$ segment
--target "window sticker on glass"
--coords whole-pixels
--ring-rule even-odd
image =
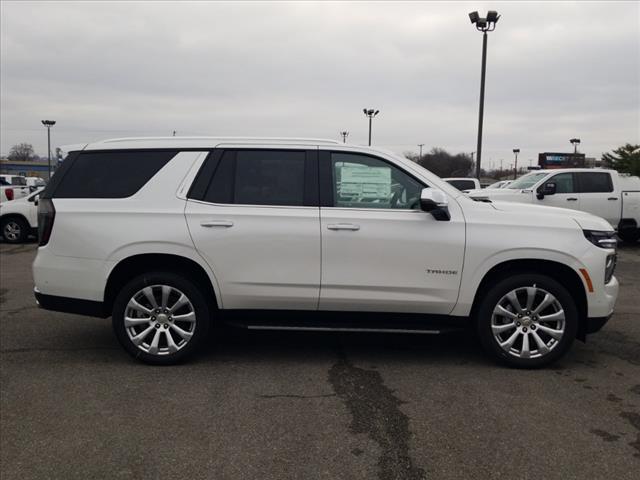
[[[388,201],[391,194],[391,170],[386,167],[372,167],[363,165],[346,163],[341,165],[337,164],[340,174],[340,196],[344,197],[347,196],[351,197],[351,201],[357,202],[368,201]]]

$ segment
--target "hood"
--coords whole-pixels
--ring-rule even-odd
[[[486,189],[474,190],[469,193],[470,196],[474,198],[505,199],[513,199],[510,201],[514,201],[519,198],[523,198],[522,195],[531,195],[531,189],[513,189],[505,188],[503,189]]]
[[[595,215],[586,212],[556,207],[545,206],[521,203],[494,201],[490,205],[498,211],[520,213],[524,215],[528,213],[539,215],[548,215],[570,217],[584,230],[614,231],[612,225],[604,219]]]
[[[493,192],[499,192],[503,189],[491,188],[486,188],[482,189],[477,189],[465,190],[465,192],[472,196],[478,196],[483,197],[482,193],[483,194],[493,194]]]

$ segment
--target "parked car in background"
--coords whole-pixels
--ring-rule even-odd
[[[471,198],[524,203],[565,208],[584,211],[603,218],[613,225],[622,240],[635,243],[640,237],[640,177],[621,176],[614,170],[577,168],[569,169],[540,170],[524,175],[503,189],[475,191],[470,193]]]
[[[31,192],[27,184],[26,177],[22,176],[1,174],[0,177],[0,202],[15,200],[26,196]]]
[[[481,186],[479,180],[475,178],[457,177],[453,177],[451,178],[444,178],[442,179],[462,192],[464,192],[475,189],[481,189]]]
[[[26,177],[27,186],[29,187],[31,192],[33,192],[38,189],[43,188],[46,184],[45,180],[39,177]]]
[[[600,329],[612,314],[619,285],[614,275],[616,246],[613,229],[604,219],[582,212],[511,203],[479,203],[412,161],[383,150],[314,139],[232,139],[171,137],[115,140],[93,143],[68,155],[41,195],[38,208],[39,248],[33,267],[36,300],[42,308],[111,318],[115,335],[129,355],[151,364],[171,364],[188,357],[206,340],[211,321],[230,322],[250,329],[401,332],[435,334],[455,328],[474,328],[487,353],[511,366],[528,368],[541,367],[561,357],[575,340]]]
[[[0,233],[6,242],[11,243],[21,243],[27,240],[30,235],[37,235],[37,213],[38,199],[41,189],[40,189],[29,195],[15,200],[5,202],[0,204]]]
[[[503,180],[496,182],[486,187],[488,189],[497,189],[504,188],[513,182],[513,180]]]

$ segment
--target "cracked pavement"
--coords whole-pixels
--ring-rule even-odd
[[[570,354],[549,369],[537,371],[510,370],[488,362],[470,335],[459,333],[436,336],[254,332],[214,329],[209,347],[189,363],[175,367],[151,367],[134,362],[117,344],[108,321],[35,309],[32,293],[31,263],[35,255],[36,244],[17,246],[0,244],[0,478],[31,478],[350,479],[402,479],[515,478],[522,479],[637,478],[640,462],[640,246],[622,247],[616,274],[622,284],[616,314],[600,333],[590,336],[587,343],[576,342]]]

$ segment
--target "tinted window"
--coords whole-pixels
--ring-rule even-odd
[[[552,176],[547,182],[556,182],[556,193],[560,194],[567,193],[574,193],[577,191],[574,187],[574,177],[572,173],[565,173]]]
[[[304,206],[306,151],[280,150],[239,150],[225,152],[217,165],[203,200],[214,203],[229,203],[251,205]]]
[[[409,209],[415,209],[419,207],[420,192],[424,186],[401,170],[382,160],[363,155],[354,154],[332,153],[331,158],[331,167],[333,178],[333,195],[335,207],[354,208]]]
[[[466,190],[475,189],[475,184],[476,183],[471,180],[447,180],[447,183],[462,191],[462,190]]]
[[[9,182],[8,182],[2,177],[0,177],[0,185],[7,186],[5,185],[10,185]]]
[[[132,195],[145,185],[151,177],[155,174],[176,155],[176,151],[141,151],[86,152],[80,153],[64,174],[54,192],[54,197],[63,198],[124,198]]]
[[[19,186],[26,186],[27,184],[26,180],[24,177],[18,176],[13,176],[12,178],[11,176],[11,181],[12,185]]]
[[[580,191],[584,193],[611,192],[614,191],[610,174],[602,172],[594,172],[592,173],[577,173],[578,177],[579,177]]]

